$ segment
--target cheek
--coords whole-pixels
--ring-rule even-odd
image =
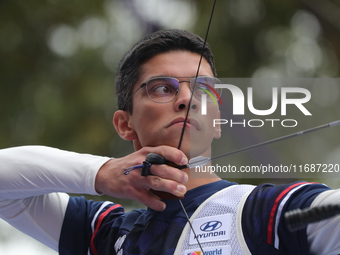
[[[144,125],[148,123],[148,120],[152,119],[155,114],[154,113],[154,112],[157,108],[153,106],[152,101],[147,98],[147,96],[143,95],[142,96],[142,91],[138,98],[137,95],[133,102],[133,118],[134,126]]]
[[[155,136],[149,134],[157,134],[161,128],[161,124],[165,121],[162,121],[162,117],[164,116],[167,111],[160,106],[160,107],[150,100],[148,100],[152,102],[145,102],[137,104],[134,106],[132,122],[133,127],[137,135],[140,142],[144,145],[149,143],[150,139]]]

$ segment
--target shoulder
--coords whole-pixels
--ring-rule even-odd
[[[135,210],[126,214],[123,207],[121,205],[110,202],[98,202],[86,199],[82,197],[71,197],[66,211],[59,244],[59,250],[60,254],[87,254],[88,248],[95,249],[99,240],[110,232],[112,235],[111,229],[114,228],[130,227],[133,223],[143,212],[143,210]]]
[[[281,253],[273,253],[280,250],[289,253],[303,254],[308,253],[308,245],[306,231],[305,229],[291,233],[286,226],[283,217],[285,212],[298,208],[304,208],[309,207],[317,195],[325,191],[331,189],[322,184],[305,182],[296,182],[296,183],[276,185],[272,184],[263,184],[256,187],[249,195],[244,206],[242,214],[242,222],[245,238],[250,249],[259,250],[263,253],[267,252],[275,254]]]

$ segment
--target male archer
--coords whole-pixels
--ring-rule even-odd
[[[0,216],[19,229],[63,254],[190,254],[201,249],[208,254],[218,253],[225,254],[333,254],[340,252],[340,244],[338,240],[340,234],[339,217],[310,225],[306,228],[292,233],[286,228],[283,216],[285,211],[339,201],[340,193],[324,185],[301,182],[284,185],[263,184],[256,187],[251,185],[240,185],[214,177],[189,178],[190,169],[181,170],[166,164],[152,165],[150,169],[152,175],[142,177],[139,170],[134,170],[125,176],[125,170],[142,164],[149,152],[156,153],[178,165],[188,164],[188,157],[210,156],[212,139],[220,137],[220,128],[212,125],[214,119],[219,117],[218,105],[208,103],[206,115],[200,114],[202,92],[217,83],[212,53],[199,36],[180,30],[163,30],[149,35],[137,42],[123,58],[118,68],[116,85],[118,108],[113,118],[113,123],[119,135],[124,139],[132,142],[136,152],[121,158],[111,158],[73,153],[40,146],[29,146],[0,150]],[[106,194],[112,197],[133,199],[145,204],[148,208],[125,212],[121,205],[110,202],[95,202],[76,197],[70,197],[64,193]],[[178,197],[185,195],[182,201],[196,234],[189,227],[185,213],[177,200],[161,200],[152,190],[166,192]],[[184,124],[185,129],[180,150],[176,149]],[[202,53],[203,58],[196,78],[197,68]],[[185,121],[189,109],[189,118]]]

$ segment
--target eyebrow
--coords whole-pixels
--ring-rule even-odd
[[[147,80],[155,78],[169,77],[176,78],[194,78],[197,76],[181,76],[165,75],[155,75],[157,76],[152,76],[147,79]],[[199,75],[196,77],[213,77],[215,76],[205,75]]]

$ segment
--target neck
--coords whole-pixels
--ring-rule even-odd
[[[189,190],[190,190],[200,186],[214,182],[221,180],[222,179],[215,174],[205,173],[194,173],[195,169],[185,169],[184,171],[188,174],[189,178],[188,182],[185,185],[188,191]]]
[[[219,177],[214,173],[209,172],[205,171],[197,171],[195,170],[210,166],[211,164],[210,160],[207,162],[203,160],[208,159],[211,157],[211,146],[209,146],[207,150],[197,156],[192,156],[190,161],[192,164],[192,168],[188,169],[188,168],[183,170],[188,174],[189,178],[188,182],[185,185],[188,191],[189,190],[190,190],[200,186],[214,182],[221,180],[222,179]],[[195,167],[199,166],[197,169]]]

